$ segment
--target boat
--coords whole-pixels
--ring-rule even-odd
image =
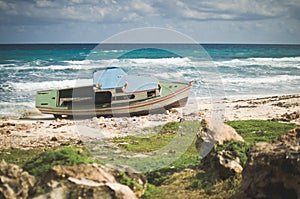
[[[35,106],[41,113],[48,114],[53,114],[55,118],[60,118],[63,116],[67,116],[71,117],[76,116],[125,116],[142,115],[156,113],[161,113],[172,108],[181,107],[186,105],[193,82],[180,82],[160,81],[156,78],[152,76],[133,75],[125,73],[123,69],[117,67],[107,67],[93,72],[93,85],[68,88],[57,89],[37,91],[36,95]]]

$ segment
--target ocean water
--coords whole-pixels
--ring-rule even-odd
[[[192,91],[192,97],[200,98],[211,97],[218,94],[226,98],[236,98],[300,93],[300,45],[284,45],[208,44],[203,45],[165,44],[146,45],[138,44],[59,44],[27,45],[0,45],[0,115],[17,115],[28,109],[34,110],[35,91],[92,84],[92,74],[94,70],[110,66],[120,66],[127,72],[131,74],[139,74],[155,76],[161,79],[166,79],[176,81],[195,81]]]

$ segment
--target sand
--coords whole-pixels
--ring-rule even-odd
[[[208,118],[220,120],[244,120],[253,119],[270,120],[282,122],[291,122],[300,125],[300,121],[299,117],[300,111],[300,93],[295,95],[273,96],[267,97],[233,100],[228,99],[213,104],[206,100],[199,100],[189,104],[185,107],[180,109],[175,109],[162,114],[151,115],[135,117],[111,118],[93,118],[76,121],[64,119],[60,120],[55,120],[52,115],[40,115],[30,116],[26,118],[3,118],[0,122],[0,149],[17,148],[25,149],[40,148],[49,148],[64,145],[72,145],[82,143],[82,140],[93,139],[99,139],[123,136],[149,133],[146,127],[157,126],[172,121],[179,121],[183,119],[190,120],[200,120],[204,118]]]

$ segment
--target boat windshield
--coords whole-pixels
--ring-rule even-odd
[[[96,71],[95,71],[93,75],[93,81],[94,85],[95,85],[99,84],[101,89],[105,90],[114,88],[123,87],[125,83],[125,79],[123,78],[127,75],[126,74],[122,69],[116,67],[113,67],[102,70]]]
[[[103,90],[118,88],[123,88],[125,92],[133,92],[146,90],[157,89],[159,84],[159,82],[157,78],[151,76],[129,75],[124,72],[121,68],[114,67],[112,68],[107,68],[107,69],[94,72],[94,76],[93,80],[94,85],[99,85],[99,89]]]

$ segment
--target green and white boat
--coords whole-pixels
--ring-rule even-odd
[[[187,102],[191,87],[193,82],[186,83],[180,82],[175,82],[159,81],[157,78],[149,76],[131,75],[126,74],[121,68],[115,67],[108,67],[94,72],[93,77],[93,85],[87,86],[39,91],[36,94],[36,107],[41,113],[52,114],[57,118],[64,116],[62,115],[71,116],[128,116],[164,112],[164,111],[172,108],[184,106]]]

